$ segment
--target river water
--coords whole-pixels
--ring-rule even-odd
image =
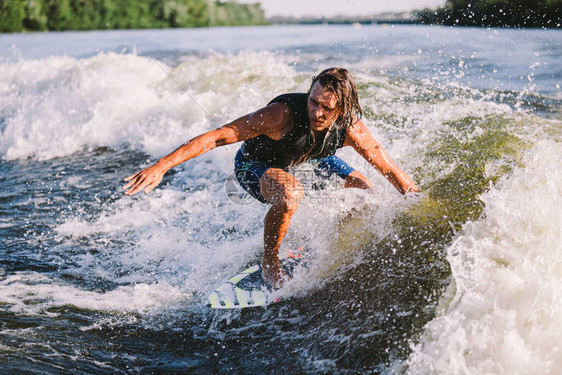
[[[328,26],[318,25],[196,29],[10,34],[0,35],[0,365],[3,373],[79,374],[112,373],[259,373],[556,374],[562,366],[562,168],[561,64],[562,34],[559,30],[454,28],[429,26]],[[147,195],[123,196],[121,188],[123,178],[146,166],[192,137],[260,107],[279,94],[307,90],[311,76],[329,66],[345,66],[356,77],[366,125],[394,159],[417,181],[424,193],[403,198],[352,150],[342,149],[337,153],[373,180],[377,190],[372,196],[361,191],[330,189],[308,192],[292,223],[285,246],[308,245],[311,262],[289,283],[294,297],[269,307],[239,311],[214,311],[207,306],[207,295],[227,278],[260,258],[265,204],[231,199],[225,191],[237,145],[222,147],[178,167],[166,176],[161,187]]]

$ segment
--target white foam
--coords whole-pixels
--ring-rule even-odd
[[[115,147],[128,144],[154,155],[164,154],[194,136],[266,104],[275,95],[292,87],[294,73],[282,58],[272,53],[247,51],[232,55],[212,54],[203,58],[185,58],[189,60],[174,69],[155,59],[129,54],[101,53],[96,56],[84,59],[57,56],[38,60],[26,60],[0,65],[0,117],[4,121],[0,125],[0,157],[7,160],[29,157],[44,159],[68,155],[83,149],[102,146]]]
[[[85,269],[93,270],[100,276],[117,283],[129,282],[144,283],[155,280],[181,287],[183,293],[197,293],[197,298],[189,303],[200,303],[204,293],[211,291],[216,285],[243,264],[257,255],[261,249],[261,227],[264,213],[262,206],[256,205],[246,208],[229,202],[220,185],[212,192],[202,190],[187,193],[171,185],[135,200],[125,196],[108,208],[105,213],[94,220],[88,221],[81,217],[70,218],[57,228],[57,238],[69,243],[88,241],[97,251],[96,256],[88,254],[76,257],[79,267],[76,272]],[[237,231],[228,237],[221,232],[231,228]],[[115,276],[121,270],[126,271],[124,276]]]
[[[416,345],[408,362],[410,374],[557,374],[562,366],[562,319],[562,285],[562,253],[560,244],[562,240],[562,171],[559,164],[562,159],[562,145],[551,141],[541,141],[524,158],[525,168],[518,169],[482,197],[486,205],[484,218],[476,222],[466,223],[462,235],[450,246],[448,258],[451,264],[453,281],[444,299],[438,316],[428,324],[420,344]]]
[[[11,311],[28,315],[49,314],[51,307],[72,306],[95,311],[134,312],[142,315],[169,314],[177,309],[205,304],[207,296],[218,284],[239,270],[242,265],[259,258],[261,249],[263,206],[242,207],[230,202],[217,191],[195,191],[187,193],[172,185],[148,195],[133,199],[124,196],[106,209],[98,218],[90,219],[78,215],[70,217],[55,229],[54,238],[60,244],[50,249],[48,256],[55,260],[58,254],[67,254],[69,248],[91,249],[73,254],[72,263],[62,271],[67,276],[114,285],[106,291],[97,291],[90,285],[83,288],[57,276],[31,272],[21,272],[12,274],[0,281],[0,303],[5,303]],[[239,231],[228,235],[221,232],[234,227]],[[217,202],[223,208],[217,209]]]
[[[0,302],[10,305],[10,311],[26,315],[49,314],[47,309],[51,307],[72,306],[80,308],[101,311],[112,311],[146,313],[178,301],[189,299],[190,295],[179,288],[163,283],[141,283],[129,286],[121,286],[105,293],[82,289],[68,284],[53,282],[53,279],[41,274],[33,272],[20,272],[3,279],[0,283],[0,287],[3,291],[0,297]]]

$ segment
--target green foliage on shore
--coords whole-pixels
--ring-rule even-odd
[[[436,23],[446,25],[496,27],[537,27],[560,28],[561,22],[562,0],[447,0],[445,7],[434,11],[427,10],[417,14],[423,23]]]
[[[39,31],[86,30],[107,29],[125,29],[191,27],[224,26],[265,24],[266,20],[260,4],[241,4],[234,2],[227,2],[212,0],[0,0],[0,32]]]

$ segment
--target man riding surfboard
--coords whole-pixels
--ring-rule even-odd
[[[193,138],[151,166],[126,178],[125,194],[133,195],[143,190],[146,194],[159,185],[165,173],[170,169],[217,147],[239,142],[243,143],[235,158],[235,174],[241,186],[251,195],[260,201],[271,205],[264,222],[264,253],[262,263],[264,279],[273,287],[280,287],[286,277],[278,259],[279,248],[304,193],[302,183],[288,170],[292,166],[306,162],[312,164],[325,175],[337,175],[345,181],[344,186],[365,189],[371,189],[373,185],[366,177],[334,154],[338,148],[350,146],[382,174],[401,194],[420,191],[413,180],[395,164],[383,148],[372,136],[364,123],[360,120],[362,113],[355,84],[350,73],[344,68],[328,68],[313,79],[308,93],[286,94],[278,96],[266,106],[220,127]]]

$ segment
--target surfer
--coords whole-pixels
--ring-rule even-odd
[[[336,175],[343,179],[345,187],[370,189],[374,186],[365,176],[334,154],[338,148],[350,146],[374,167],[402,194],[420,191],[413,180],[393,162],[381,145],[374,139],[361,119],[362,113],[354,80],[349,72],[342,68],[328,68],[313,79],[308,93],[286,94],[278,96],[266,106],[220,127],[193,138],[151,166],[126,178],[125,194],[133,195],[142,190],[147,193],[159,185],[165,173],[170,169],[217,147],[239,142],[243,142],[235,158],[235,174],[241,186],[252,196],[261,202],[271,204],[264,221],[264,252],[262,263],[264,280],[275,287],[280,287],[286,276],[282,270],[278,256],[279,248],[304,193],[304,189],[298,178],[290,172],[289,167],[305,162],[312,163],[316,171],[326,176]]]

